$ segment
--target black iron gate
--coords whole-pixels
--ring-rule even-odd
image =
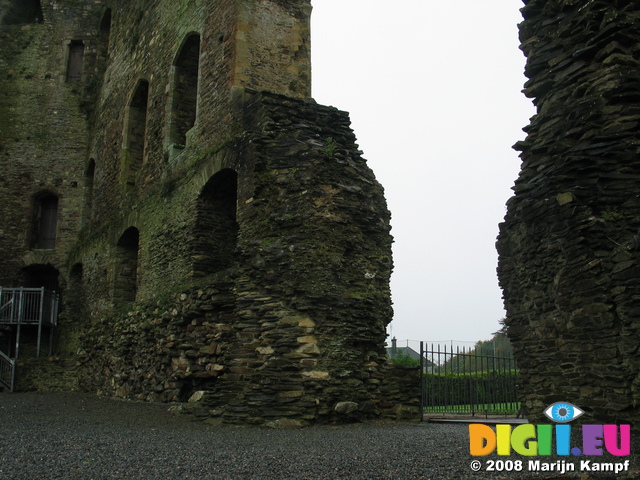
[[[474,415],[478,414],[515,415],[520,409],[517,393],[517,369],[513,357],[479,354],[475,350],[443,345],[425,345],[425,341],[420,343],[421,372],[422,409],[425,414],[461,414]]]

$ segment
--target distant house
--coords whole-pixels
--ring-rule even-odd
[[[400,347],[397,346],[397,339],[394,337],[391,342],[391,347],[386,347],[387,356],[391,359],[401,355],[408,356],[412,359],[419,361],[420,359],[420,353],[408,346]]]

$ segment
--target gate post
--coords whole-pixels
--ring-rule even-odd
[[[24,303],[23,287],[20,287],[18,291],[18,306],[17,325],[17,329],[15,351],[15,358],[17,359],[19,355],[19,349],[21,333],[21,329],[22,317],[24,312],[24,308],[23,301]],[[15,301],[15,292],[14,294],[14,303]]]
[[[425,369],[424,348],[424,342],[420,340],[420,373],[419,377],[420,385],[420,408],[421,422],[424,416],[425,400],[426,393],[425,390],[425,382],[424,373]]]
[[[40,356],[41,343],[43,324],[44,317],[45,295],[45,287],[41,287],[40,292],[40,299],[38,328],[37,349],[36,357]]]

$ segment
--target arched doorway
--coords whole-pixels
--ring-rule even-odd
[[[122,235],[116,244],[114,273],[113,296],[114,302],[131,302],[135,301],[137,292],[139,233],[138,229],[134,227],[129,227]]]
[[[231,169],[224,169],[211,177],[201,192],[196,205],[196,219],[195,223],[192,248],[194,276],[202,276],[214,273],[232,266],[237,242],[238,226],[236,219],[237,187],[237,173]]]
[[[58,209],[59,200],[57,196],[49,192],[42,192],[34,197],[34,204],[31,241],[31,248],[36,249],[56,249]]]

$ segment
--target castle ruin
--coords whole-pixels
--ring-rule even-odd
[[[195,396],[192,413],[226,422],[259,424],[286,419],[301,423],[347,418],[376,418],[386,411],[418,413],[417,406],[397,401],[398,390],[385,375],[385,328],[392,316],[388,279],[392,269],[390,219],[382,189],[361,155],[346,112],[316,104],[311,98],[310,27],[311,4],[303,0],[58,0],[0,1],[0,60],[5,73],[0,80],[0,211],[1,287],[44,287],[60,292],[63,306],[52,346],[59,357],[71,359],[60,383],[100,394],[151,401],[184,401]],[[16,331],[5,327],[0,349],[11,350]]]
[[[515,146],[521,152],[522,166],[497,243],[500,258],[498,271],[507,310],[508,333],[520,368],[522,396],[532,421],[544,422],[543,409],[557,401],[573,402],[586,412],[580,421],[587,423],[630,423],[637,427],[640,416],[640,371],[639,340],[640,319],[640,162],[639,157],[640,139],[640,9],[636,1],[526,0],[520,29],[521,47],[527,57],[525,94],[532,99],[538,110],[525,131],[529,135]]]

